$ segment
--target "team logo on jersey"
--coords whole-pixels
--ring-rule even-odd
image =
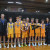
[[[10,26],[11,30],[13,26]]]
[[[21,25],[16,25],[18,27]]]
[[[43,29],[44,29],[43,25],[42,28]]]

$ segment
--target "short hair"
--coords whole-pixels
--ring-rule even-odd
[[[26,21],[25,17],[23,20],[24,21]]]
[[[49,19],[47,16],[46,20],[48,18]]]
[[[5,16],[3,13],[0,15],[4,15]]]
[[[9,17],[9,19],[12,19],[12,17]]]
[[[19,19],[19,17],[16,17],[16,19]]]
[[[34,18],[31,18],[31,20],[34,20]]]
[[[30,19],[28,17],[25,19]]]
[[[22,16],[19,16],[19,18],[22,18]]]
[[[36,18],[35,20],[40,20]]]
[[[42,19],[41,22],[46,20]]]

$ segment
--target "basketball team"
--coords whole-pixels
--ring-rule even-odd
[[[14,48],[16,47],[16,44],[18,44],[18,47],[29,46],[33,45],[31,46],[37,46],[38,43],[38,46],[43,45],[48,45],[46,44],[45,43],[45,31],[46,33],[45,26],[46,26],[45,23],[44,19],[41,20],[41,23],[39,23],[39,19],[36,19],[32,18],[31,17],[31,22],[29,22],[30,19],[28,18],[25,19],[25,17],[22,21],[21,19],[21,16],[16,17],[16,22],[12,22],[12,17],[9,18],[9,22],[7,22],[7,20],[3,17],[6,15],[2,14],[1,13],[0,24],[0,48],[2,48],[1,41],[3,36],[3,43],[4,41],[3,45],[5,49],[6,48],[5,39],[6,35],[8,39],[7,49],[8,47],[9,49],[9,42],[11,38],[11,48],[15,47]],[[49,18],[46,18],[47,21],[49,21]],[[14,39],[14,44],[13,43],[13,37]],[[14,38],[14,34],[15,34],[15,38]],[[27,45],[27,41],[28,39],[28,43]],[[38,36],[38,40],[37,38]],[[34,21],[35,21],[35,22],[34,23]],[[40,37],[41,37],[41,38],[40,39]],[[17,42],[16,43],[16,41],[17,41]]]

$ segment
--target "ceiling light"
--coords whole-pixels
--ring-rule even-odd
[[[20,2],[15,2],[18,4],[23,4]]]
[[[10,3],[15,3],[13,2],[7,2]]]
[[[50,13],[49,11],[48,13]]]
[[[45,1],[48,2],[48,0]]]
[[[41,11],[37,11],[35,12],[39,12]]]

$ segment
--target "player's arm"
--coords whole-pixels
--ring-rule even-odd
[[[15,23],[13,24],[14,26],[14,35],[15,33]]]
[[[13,25],[13,35],[15,33],[14,30],[14,22]]]
[[[8,34],[8,22],[7,24],[7,36]]]

